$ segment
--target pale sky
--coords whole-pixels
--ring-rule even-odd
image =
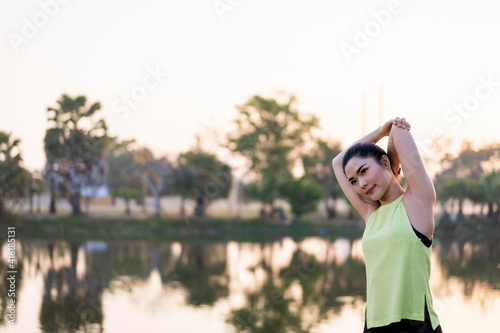
[[[101,113],[112,126],[110,133],[123,139],[136,138],[139,143],[150,147],[158,155],[166,154],[173,156],[194,146],[194,134],[214,128],[220,138],[231,129],[231,122],[238,115],[235,105],[242,104],[255,93],[271,98],[276,90],[284,90],[297,96],[299,111],[316,114],[321,120],[322,136],[340,139],[345,146],[360,138],[362,94],[366,94],[367,112],[366,129],[371,130],[378,126],[379,86],[383,87],[383,119],[404,115],[412,124],[412,131],[418,145],[424,150],[429,139],[439,135],[451,137],[456,141],[468,138],[479,144],[500,141],[500,38],[500,3],[496,1],[365,0],[361,1],[227,0],[147,0],[143,1],[42,0],[36,1],[0,1],[0,113],[0,130],[11,132],[22,141],[21,147],[25,168],[42,169],[44,164],[43,139],[47,127],[46,108],[55,105],[63,92],[73,96],[86,95],[90,104],[99,100],[103,107]]]

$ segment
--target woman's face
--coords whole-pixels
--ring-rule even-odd
[[[387,190],[389,186],[392,177],[388,160],[385,156],[382,160],[382,165],[378,163],[372,157],[367,158],[355,157],[351,158],[346,165],[344,170],[347,178],[354,188],[356,192],[362,196],[369,198],[376,201],[381,199]]]

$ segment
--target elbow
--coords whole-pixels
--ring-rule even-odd
[[[332,166],[334,174],[337,179],[338,182],[341,179],[338,177],[345,177],[345,174],[342,165],[342,161],[343,157],[339,155],[332,160]]]
[[[341,169],[342,167],[342,154],[340,154],[333,158],[332,162],[332,166],[334,169],[339,168]]]

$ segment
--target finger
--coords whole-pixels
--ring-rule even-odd
[[[398,117],[394,120],[396,121],[395,125],[400,128],[401,128],[401,118]]]

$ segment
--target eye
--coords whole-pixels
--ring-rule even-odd
[[[361,170],[360,174],[363,175],[367,172],[368,168],[365,168]]]
[[[352,180],[354,181],[351,181],[351,184],[354,186],[355,185],[357,181],[356,180]]]

